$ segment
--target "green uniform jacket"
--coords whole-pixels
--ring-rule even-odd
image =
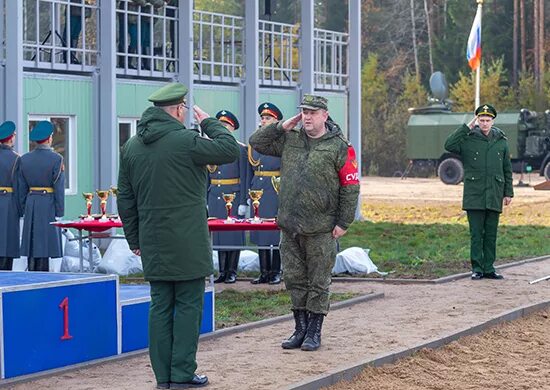
[[[233,162],[239,155],[239,148],[235,139],[218,120],[211,118],[205,119],[201,124],[202,129],[211,139],[202,138],[197,131],[186,129],[182,124],[158,107],[150,107],[143,114],[138,125],[138,133],[125,144],[121,153],[118,187],[119,193],[117,199],[118,211],[123,222],[125,235],[131,249],[141,249],[145,279],[151,281],[179,281],[195,279],[209,275],[213,272],[206,206],[207,173],[206,164],[223,164]]]
[[[493,127],[491,137],[485,137],[476,127],[472,130],[466,125],[462,125],[448,137],[445,143],[445,149],[460,156],[464,167],[464,177],[463,210],[482,210],[487,209],[502,212],[503,197],[513,197],[512,176],[512,169],[508,144],[505,135],[500,129]]]
[[[250,145],[260,153],[273,156],[281,157],[281,179],[279,199],[278,225],[287,231],[300,234],[309,235],[330,232],[337,225],[346,230],[354,220],[359,192],[358,174],[355,168],[354,185],[341,185],[339,174],[353,151],[351,145],[343,136],[337,125],[327,121],[327,133],[319,139],[311,140],[302,129],[294,129],[286,133],[282,127],[282,121],[258,129],[250,138]]]

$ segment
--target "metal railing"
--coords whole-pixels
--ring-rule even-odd
[[[98,43],[100,1],[115,1],[111,0],[23,0],[23,58],[25,67],[80,72],[92,72],[97,68],[99,52]],[[178,72],[178,0],[117,0],[116,5],[116,42],[117,74],[121,76],[171,78]],[[194,52],[193,64],[195,80],[214,83],[239,83],[244,74],[244,17],[194,10],[193,16]],[[259,71],[259,83],[264,86],[293,87],[299,83],[300,63],[299,51],[300,39],[299,26],[260,20],[258,41]],[[320,29],[314,29],[314,75],[315,89],[345,91],[347,84],[348,34]],[[0,51],[0,61],[4,54],[4,39]],[[4,29],[5,23],[0,23],[0,28]]]
[[[244,18],[236,16],[200,11],[193,11],[194,55],[194,78],[201,81],[212,82],[225,82],[232,83],[239,82],[243,74],[244,36]]]
[[[117,73],[121,75],[171,78],[178,68],[177,54],[178,42],[178,14],[177,1],[147,0],[119,0],[116,7],[117,31]]]
[[[348,75],[347,69],[348,57],[348,34],[315,28],[314,31],[314,83],[316,89],[329,90],[346,90]]]
[[[299,78],[300,67],[299,48],[299,27],[295,25],[259,20],[259,81],[260,85],[275,86],[285,86],[292,87],[297,85]]]
[[[24,66],[28,67],[61,70],[78,71],[91,71],[97,66],[98,52],[97,37],[98,25],[98,0],[23,0],[23,56]]]

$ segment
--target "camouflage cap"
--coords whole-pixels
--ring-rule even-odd
[[[479,106],[475,111],[475,115],[478,116],[489,116],[496,119],[497,113],[496,109],[492,106],[488,104],[486,104]]]
[[[305,94],[300,105],[297,107],[302,109],[317,110],[319,109],[328,110],[328,101],[325,97],[314,95]]]
[[[169,106],[184,103],[184,98],[188,91],[187,87],[180,83],[170,83],[156,91],[149,96],[148,100],[152,102],[156,106]]]

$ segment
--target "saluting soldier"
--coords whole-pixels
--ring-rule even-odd
[[[246,183],[247,171],[247,150],[245,145],[239,142],[240,155],[238,159],[232,163],[220,165],[208,165],[210,184],[208,190],[208,215],[218,218],[226,218],[227,214],[223,194],[235,193],[231,215],[235,217],[243,217],[246,213],[247,188]],[[240,250],[218,250],[219,275],[214,283],[235,283],[236,279]],[[245,242],[245,232],[213,232],[213,245],[222,246],[243,246]],[[216,117],[228,130],[232,132],[238,129],[240,125],[236,116],[227,109],[217,112]]]
[[[279,157],[265,155],[258,152],[248,145],[249,188],[254,190],[263,189],[263,194],[261,200],[259,211],[260,218],[273,218],[277,216],[278,208],[278,195],[272,182],[272,178],[280,178],[280,171],[281,161]],[[267,283],[271,284],[279,284],[281,281],[281,261],[279,249],[259,249],[260,275],[250,283],[255,284]],[[261,127],[282,120],[283,116],[278,107],[272,103],[266,102],[258,105],[258,112],[261,121],[260,123]],[[280,232],[278,231],[251,231],[250,236],[251,242],[261,246],[278,246],[280,241]]]
[[[64,199],[65,181],[63,157],[52,149],[54,125],[48,121],[41,121],[31,130],[29,139],[37,144],[35,149],[23,155],[21,159],[19,181],[18,179],[20,203],[24,213],[24,219],[21,249],[21,255],[28,257],[28,271],[49,271],[49,257],[62,257],[61,233],[59,229],[49,223],[64,215]]]
[[[496,273],[493,265],[496,258],[496,244],[498,224],[503,202],[505,206],[510,204],[514,195],[512,183],[512,169],[507,139],[503,131],[493,126],[497,113],[493,106],[486,104],[475,109],[475,116],[468,125],[464,124],[449,136],[445,143],[445,149],[460,156],[464,167],[463,209],[467,211],[470,231],[470,253],[472,269],[471,279],[476,280],[484,278],[495,279],[503,279],[502,275]]]
[[[13,258],[18,258],[20,250],[19,243],[19,217],[22,216],[18,201],[17,184],[17,178],[19,169],[20,157],[13,149],[15,138],[15,131],[16,127],[13,121],[7,121],[0,125],[0,224],[3,228],[0,234],[0,270],[12,270]]]

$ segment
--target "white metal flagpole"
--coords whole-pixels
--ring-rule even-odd
[[[475,104],[474,111],[480,104],[480,88],[481,66],[481,59],[478,67],[476,71],[476,83],[475,100]],[[480,44],[481,42],[481,36],[482,14],[482,8],[483,0],[477,0],[478,6],[478,12],[480,16],[479,32],[480,36]]]

